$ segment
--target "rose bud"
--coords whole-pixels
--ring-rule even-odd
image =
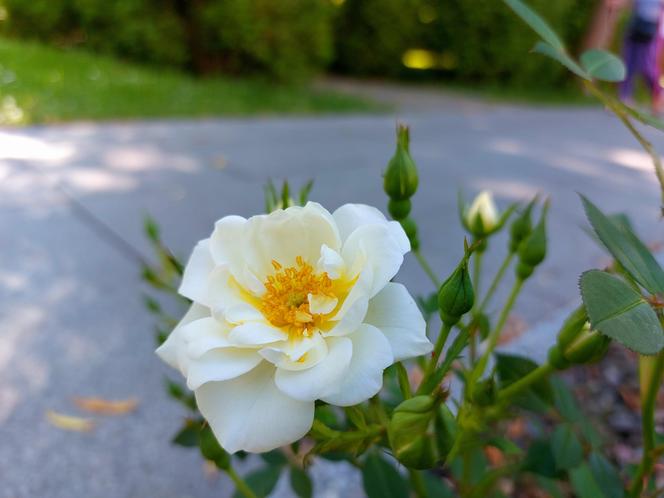
[[[389,162],[384,177],[384,190],[389,197],[394,200],[406,200],[413,196],[417,189],[418,185],[418,175],[416,166],[409,152],[409,128],[400,124],[397,128],[397,141],[396,150]]]
[[[535,267],[539,265],[544,259],[546,255],[547,244],[546,233],[546,217],[549,205],[547,200],[544,206],[540,219],[537,225],[533,230],[520,244],[518,249],[519,261],[516,269],[517,277],[523,280],[527,279],[533,272]]]
[[[394,456],[407,467],[417,469],[425,469],[432,468],[439,459],[436,445],[433,435],[433,420],[438,399],[429,395],[420,395],[404,401],[395,409],[388,426],[388,437]]]
[[[513,253],[517,252],[519,245],[532,231],[532,223],[531,216],[532,210],[537,200],[537,195],[530,202],[519,216],[515,218],[510,227],[510,234],[509,251]]]
[[[438,300],[440,315],[444,323],[452,325],[458,322],[463,315],[471,310],[474,304],[475,297],[470,275],[468,269],[468,260],[466,254],[460,264],[441,286],[438,295]]]

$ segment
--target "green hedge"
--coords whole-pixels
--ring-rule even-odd
[[[332,70],[348,74],[395,77],[418,76],[453,79],[462,82],[481,82],[521,86],[525,85],[554,86],[565,80],[565,70],[540,56],[527,55],[536,38],[499,0],[0,0],[9,14],[3,25],[6,32],[16,36],[32,38],[59,45],[83,47],[149,63],[174,66],[202,73],[258,74],[282,80],[296,80],[326,68],[334,55]],[[596,0],[529,0],[530,4],[547,18],[572,47],[578,43],[586,27]],[[427,71],[408,69],[403,63],[404,54],[411,49],[425,50],[435,58],[434,68]]]
[[[9,14],[4,31],[15,36],[35,39],[63,46],[79,46],[144,62],[168,65],[206,73],[218,71],[241,74],[259,74],[286,80],[299,79],[325,67],[332,55],[331,21],[332,7],[327,0],[24,0],[0,0]]]
[[[409,70],[403,65],[402,56],[410,49],[425,49],[434,55],[435,67],[428,74],[468,82],[479,81],[517,86],[528,84],[555,86],[565,79],[566,73],[560,65],[554,64],[542,57],[528,54],[537,37],[499,0],[346,0],[339,9],[336,20],[336,54],[335,67],[347,73],[361,75],[420,75],[421,71]],[[529,4],[545,17],[572,47],[576,47],[587,28],[596,0],[529,0]]]

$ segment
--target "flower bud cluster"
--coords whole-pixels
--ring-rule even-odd
[[[388,163],[384,176],[384,190],[389,197],[388,210],[393,219],[399,221],[407,235],[414,250],[419,249],[419,241],[417,237],[417,226],[414,220],[409,217],[412,205],[410,198],[415,194],[418,186],[418,175],[417,168],[409,152],[409,128],[403,125],[397,125],[397,141],[395,153]]]

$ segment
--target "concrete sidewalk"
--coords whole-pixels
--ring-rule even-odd
[[[311,178],[317,180],[311,197],[332,210],[344,202],[364,202],[385,208],[381,172],[393,151],[395,116],[334,117],[72,125],[0,131],[0,138],[0,390],[0,498],[170,498],[227,496],[230,488],[227,479],[210,480],[204,476],[199,454],[168,444],[184,413],[163,392],[163,377],[167,370],[153,354],[152,318],[142,309],[137,262],[90,227],[63,193],[63,189],[147,257],[149,253],[142,235],[142,215],[148,211],[160,221],[166,242],[179,254],[186,255],[195,241],[208,235],[216,218],[232,213],[248,216],[263,210],[262,187],[268,177],[299,185]],[[539,109],[507,106],[459,105],[430,112],[423,110],[398,116],[412,127],[412,151],[421,171],[421,188],[414,200],[414,213],[421,225],[423,250],[441,276],[450,271],[462,252],[462,233],[457,220],[456,193],[459,187],[471,194],[485,188],[493,190],[501,206],[543,192],[552,196],[549,257],[518,303],[517,315],[531,326],[551,317],[578,298],[577,279],[582,270],[601,266],[606,259],[580,228],[585,221],[576,190],[584,193],[606,211],[627,211],[647,242],[662,242],[664,232],[658,220],[658,187],[647,157],[615,119],[598,109]],[[98,396],[110,399],[139,398],[138,412],[126,416],[102,419],[90,434],[60,431],[47,423],[43,415],[48,409],[77,414],[71,403],[72,396]],[[351,496],[359,481],[332,478],[326,469],[317,469],[319,497]],[[409,258],[399,277],[415,294],[433,290],[417,265]],[[486,263],[490,269],[503,259],[506,241],[497,239]]]

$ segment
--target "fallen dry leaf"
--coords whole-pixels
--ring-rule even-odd
[[[65,430],[79,432],[90,432],[94,427],[94,422],[89,419],[62,414],[51,410],[46,410],[46,419],[55,427]]]
[[[138,400],[134,398],[129,398],[131,399],[113,401],[95,397],[77,397],[72,400],[76,406],[81,409],[93,413],[107,415],[123,415],[134,411],[138,405]]]

